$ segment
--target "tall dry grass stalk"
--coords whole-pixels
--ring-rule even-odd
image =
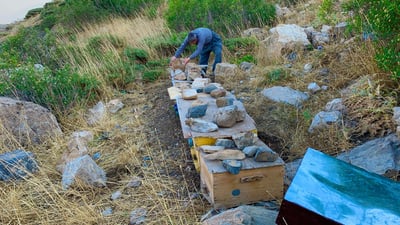
[[[157,131],[149,131],[141,111],[130,112],[131,108],[125,108],[118,115],[112,116],[93,127],[79,127],[83,129],[91,130],[97,135],[94,141],[89,146],[89,155],[97,152],[101,153],[101,159],[96,163],[107,172],[107,188],[101,188],[89,187],[77,181],[67,190],[63,190],[61,186],[61,174],[55,170],[56,164],[62,154],[66,149],[66,141],[68,134],[52,143],[34,147],[30,150],[34,152],[40,168],[39,172],[21,181],[0,183],[0,224],[42,224],[46,225],[73,224],[129,224],[129,213],[136,209],[143,208],[147,210],[146,219],[146,224],[198,224],[199,219],[209,205],[204,199],[197,197],[192,198],[194,182],[186,177],[184,169],[180,164],[181,160],[187,158],[187,149],[183,146],[174,150],[178,159],[172,159],[161,145]],[[135,188],[126,186],[133,177],[140,177],[143,184]],[[121,191],[122,195],[119,199],[111,200],[111,194],[117,191]],[[114,212],[108,216],[103,216],[101,212],[110,207]],[[133,107],[142,108],[146,100],[137,102]],[[148,132],[154,132],[153,138],[148,136]],[[154,142],[149,144],[150,138]]]
[[[110,61],[117,65],[124,61],[121,52],[124,49],[120,49],[112,43],[109,38],[103,38],[101,45],[97,49],[106,54],[100,57],[94,57],[87,47],[90,40],[96,37],[114,37],[122,40],[125,46],[145,50],[151,58],[157,58],[159,57],[156,51],[148,46],[145,42],[146,39],[157,37],[170,34],[170,30],[167,27],[164,20],[160,17],[150,20],[143,16],[139,16],[131,19],[123,18],[111,18],[106,22],[99,24],[89,24],[81,30],[76,30],[70,35],[77,37],[72,41],[66,38],[66,36],[59,36],[58,39],[65,50],[65,56],[68,60],[68,63],[81,74],[89,74],[96,77],[101,84],[101,89],[103,92],[104,98],[109,99],[113,94],[108,86],[106,78],[103,72]]]
[[[106,36],[110,35],[115,36],[122,39],[126,41],[127,45],[135,48],[139,48],[148,51],[152,57],[157,57],[156,52],[147,45],[144,41],[146,39],[162,35],[166,35],[170,34],[170,31],[162,18],[158,17],[154,19],[150,20],[143,16],[139,16],[131,19],[121,18],[112,18],[105,22],[100,24],[89,24],[82,30],[74,32],[76,36],[76,43],[74,40],[74,44],[80,47],[84,47],[89,39],[98,36]],[[59,38],[64,42],[68,44],[69,41],[66,40],[62,37]]]
[[[144,207],[147,211],[146,224],[197,224],[206,207],[210,206],[200,197],[191,197],[193,191],[194,181],[186,178],[184,168],[171,170],[170,166],[175,165],[179,168],[179,160],[171,160],[160,146],[154,150],[154,144],[148,142],[147,121],[143,119],[144,108],[150,101],[138,93],[129,107],[124,108],[118,115],[111,115],[105,120],[94,126],[87,126],[85,120],[85,111],[89,106],[82,106],[59,120],[63,125],[64,137],[60,137],[38,146],[30,146],[24,149],[35,154],[41,170],[23,181],[7,182],[0,183],[0,224],[7,224],[121,224],[129,224],[129,213],[133,210]],[[73,51],[66,51],[70,65],[82,74],[91,74],[99,78],[105,88],[105,82],[101,70],[103,63],[101,59],[95,58],[84,49],[91,37],[112,35],[123,39],[127,45],[137,48],[148,50],[150,54],[155,54],[142,40],[170,33],[162,19],[158,18],[151,21],[141,17],[134,19],[126,19],[114,18],[105,23],[87,26],[83,32],[75,32],[76,40],[72,42],[60,36],[59,40],[67,48],[71,48],[75,51],[79,51],[81,58],[75,60]],[[62,175],[56,170],[56,166],[63,152],[67,150],[67,141],[70,133],[79,130],[89,130],[95,134],[95,139],[89,146],[89,155],[100,153],[102,158],[96,163],[107,172],[107,188],[88,187],[77,180],[68,190],[61,189],[61,181]],[[3,149],[21,148],[16,140],[5,132],[1,132],[2,148],[6,143],[8,147]],[[117,62],[120,58],[119,50],[110,43],[106,43],[101,46]],[[126,187],[130,180],[136,176],[142,178],[142,185],[136,188]],[[187,157],[187,149],[183,146],[176,149],[183,160]],[[114,201],[110,199],[112,192],[121,191],[123,196]],[[110,207],[114,212],[108,216],[103,216],[101,212]],[[115,93],[111,91],[105,95],[105,101],[111,99]],[[169,175],[171,173],[180,173],[181,180]],[[148,156],[149,160],[143,161],[143,156]]]

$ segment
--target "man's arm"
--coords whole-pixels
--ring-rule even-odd
[[[191,54],[189,58],[192,59],[196,58],[201,52],[205,44],[206,38],[204,35],[199,35],[198,37],[198,41],[196,50]]]
[[[188,37],[186,37],[184,41],[181,45],[176,52],[174,56],[177,58],[179,58],[185,49],[188,44]]]

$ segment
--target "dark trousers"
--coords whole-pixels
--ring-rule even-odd
[[[213,36],[212,40],[209,44],[205,45],[201,53],[200,52],[200,57],[199,64],[202,65],[208,65],[210,54],[212,51],[214,54],[214,62],[212,66],[212,74],[214,74],[215,68],[217,63],[221,63],[222,61],[222,41],[219,35],[214,32],[213,31]],[[204,73],[205,73],[207,69],[207,67],[202,67]]]

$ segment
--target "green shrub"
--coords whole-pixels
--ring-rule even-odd
[[[243,38],[229,38],[225,40],[224,41],[224,45],[235,57],[233,61],[235,62],[233,63],[239,64],[242,62],[248,62],[257,63],[255,58],[252,54],[254,53],[254,49],[256,49],[259,43],[254,37],[247,37]]]
[[[66,0],[61,4],[52,4],[47,7],[45,7],[41,14],[42,21],[41,26],[44,30],[45,28],[49,29],[52,28],[55,24],[59,24],[66,27],[78,28],[78,29],[82,28],[85,24],[92,23],[96,23],[106,18],[107,14],[105,10],[96,6],[94,3],[96,1],[86,0]]]
[[[374,0],[351,0],[344,4],[343,3],[343,8],[354,13],[354,15],[349,22],[350,28],[353,32],[363,33],[364,37],[372,37],[378,52],[375,57],[378,63],[378,66],[385,71],[391,73],[392,77],[396,79],[400,79],[400,55],[399,51],[400,35],[400,14],[399,1],[387,0],[382,0],[378,1]]]
[[[145,81],[149,82],[157,80],[162,74],[164,72],[161,70],[147,70],[146,72],[145,70],[142,76],[143,81]]]
[[[130,61],[140,63],[146,63],[149,57],[149,55],[145,50],[136,48],[128,47],[126,48],[125,48],[123,52],[125,57]]]
[[[159,60],[150,60],[146,63],[146,67],[151,68],[157,69],[158,68],[163,68],[163,67],[165,68],[169,63],[169,59],[164,59],[166,58]]]
[[[28,11],[24,18],[24,19],[28,19],[32,17],[40,14],[43,8],[34,8],[36,9],[32,9]]]
[[[224,40],[224,45],[228,50],[232,52],[243,51],[252,51],[257,47],[258,43],[258,42],[255,38],[251,37],[243,37],[245,38],[240,37],[238,38],[229,38]]]
[[[68,67],[59,70],[54,73],[50,70],[46,69],[36,69],[30,65],[9,70],[9,75],[4,75],[0,87],[0,95],[14,97],[39,104],[59,113],[65,113],[75,105],[84,102],[91,102],[96,100],[97,95],[100,90],[99,83],[95,78],[88,75],[80,75],[74,72]]]
[[[281,68],[277,68],[268,72],[265,76],[265,82],[268,83],[273,83],[280,80],[286,79],[288,75],[287,71]]]
[[[148,13],[146,13],[150,18],[155,16],[156,10],[163,2],[162,0],[96,0],[95,3],[96,7],[106,10],[111,13],[114,14],[127,17],[131,16],[135,16],[140,12],[144,11]]]
[[[251,27],[262,27],[270,24],[274,21],[275,15],[275,7],[271,4],[263,0],[206,0],[202,1],[194,0],[170,0],[168,3],[168,9],[165,15],[167,23],[170,28],[179,32],[198,27],[208,27],[222,34],[235,36],[242,30]]]
[[[0,62],[8,64],[11,68],[20,65],[27,63],[39,63],[44,65],[54,70],[58,68],[63,60],[62,55],[59,54],[59,49],[57,48],[56,37],[52,32],[48,31],[41,31],[33,27],[29,27],[27,28],[23,28],[18,31],[16,35],[10,37],[0,44]]]
[[[187,35],[188,31],[185,32],[181,32],[173,33],[169,35],[163,35],[158,37],[146,38],[144,41],[145,44],[151,48],[155,49],[161,57],[169,57],[174,54],[176,50],[180,45],[183,41]]]
[[[121,38],[114,35],[110,35],[112,34],[106,36],[106,37],[109,42],[113,47],[117,49],[121,49],[125,47],[127,43],[126,42],[125,40]]]
[[[108,85],[118,89],[122,89],[126,87],[126,85],[135,80],[138,72],[136,71],[134,62],[128,61],[121,58],[115,58],[113,54],[109,53],[105,53],[101,60],[102,62],[102,67],[100,68],[100,72],[105,79]]]
[[[235,63],[239,65],[243,62],[247,62],[257,64],[257,58],[256,60],[255,56],[249,54],[245,54],[247,55],[244,55],[238,58]]]
[[[323,0],[321,4],[318,9],[317,14],[318,19],[322,22],[322,23],[327,24],[334,22],[333,20],[332,22],[332,17],[331,17],[333,9],[333,0]]]

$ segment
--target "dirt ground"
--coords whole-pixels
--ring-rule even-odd
[[[193,161],[190,154],[190,148],[188,140],[184,139],[180,123],[179,117],[174,108],[175,101],[170,99],[167,89],[173,85],[169,79],[162,79],[157,82],[150,84],[146,84],[146,88],[144,89],[143,96],[146,96],[149,107],[149,110],[143,115],[146,115],[146,122],[148,143],[156,148],[162,149],[164,154],[162,158],[153,158],[153,161],[161,163],[161,161],[168,163],[169,176],[176,176],[180,174],[184,171],[184,176],[193,184],[191,191],[196,192],[199,185],[199,174],[195,169]]]

